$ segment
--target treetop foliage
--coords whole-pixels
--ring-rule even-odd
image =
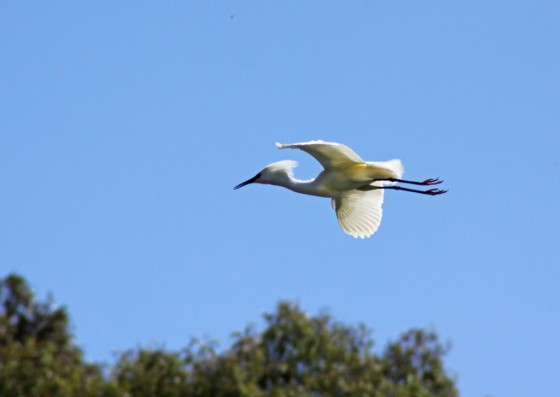
[[[45,302],[37,302],[25,279],[16,275],[9,275],[0,281],[0,396],[96,396],[227,397],[231,396],[264,397],[285,397],[294,396],[325,397],[384,396],[453,397],[458,396],[454,378],[444,369],[443,357],[447,351],[434,332],[421,329],[410,330],[388,345],[381,355],[375,353],[370,329],[363,325],[349,326],[338,322],[326,313],[310,317],[295,303],[281,302],[273,313],[265,314],[263,331],[251,326],[232,335],[232,345],[221,352],[214,343],[194,339],[181,351],[172,352],[158,348],[129,350],[119,355],[115,364],[104,373],[100,365],[85,362],[82,352],[73,342],[68,330],[68,316],[64,308],[56,308],[50,299]]]

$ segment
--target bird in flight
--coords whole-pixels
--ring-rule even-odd
[[[270,164],[253,177],[237,185],[234,190],[252,183],[267,184],[281,186],[299,193],[330,198],[340,226],[345,233],[356,238],[370,237],[379,228],[381,221],[384,190],[397,190],[434,196],[448,192],[438,188],[430,188],[424,191],[400,186],[395,183],[424,186],[437,185],[444,182],[438,178],[415,181],[401,179],[404,169],[400,160],[396,159],[383,162],[373,162],[365,161],[350,148],[342,144],[317,140],[308,142],[289,144],[276,143],[277,148],[282,149],[290,148],[303,150],[315,158],[325,168],[316,178],[304,181],[293,178],[293,170],[297,165],[297,161],[285,160]]]

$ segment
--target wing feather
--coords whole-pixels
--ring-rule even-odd
[[[384,189],[376,189],[369,191],[363,191],[353,190],[345,193],[333,198],[333,206],[336,212],[337,218],[340,225],[344,232],[356,238],[364,238],[369,237],[376,232],[380,225],[382,216],[382,206],[384,194]]]
[[[276,143],[276,146],[280,149],[290,148],[303,150],[314,157],[326,169],[360,163],[365,163],[352,149],[342,144],[329,142],[318,141],[312,141],[300,143],[286,144]]]

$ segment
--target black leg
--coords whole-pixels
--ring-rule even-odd
[[[406,188],[398,186],[378,186],[366,185],[356,189],[362,191],[367,191],[379,189],[384,189],[399,190],[416,193],[429,195],[433,196],[443,194],[448,191],[436,188],[431,189],[427,190],[419,190]]]
[[[438,178],[432,179],[434,178],[427,179],[423,181],[420,182],[416,181],[403,180],[395,178],[387,178],[383,179],[376,179],[371,182],[379,181],[396,182],[411,184],[418,185],[435,185],[440,184],[444,181]]]

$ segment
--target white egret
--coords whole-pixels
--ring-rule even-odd
[[[297,162],[289,160],[280,161],[270,164],[252,178],[234,187],[235,190],[252,183],[268,184],[281,186],[296,192],[311,195],[331,198],[340,225],[344,232],[356,238],[368,238],[380,228],[384,190],[391,189],[424,194],[433,196],[445,193],[447,190],[433,188],[426,190],[417,190],[394,185],[398,183],[427,186],[441,184],[439,178],[420,181],[401,180],[404,170],[401,161],[397,159],[384,162],[366,162],[347,146],[337,143],[325,142],[318,140],[303,143],[287,144],[275,143],[279,149],[291,148],[303,150],[313,156],[325,169],[314,179],[304,181],[293,178],[293,169],[297,166]]]

